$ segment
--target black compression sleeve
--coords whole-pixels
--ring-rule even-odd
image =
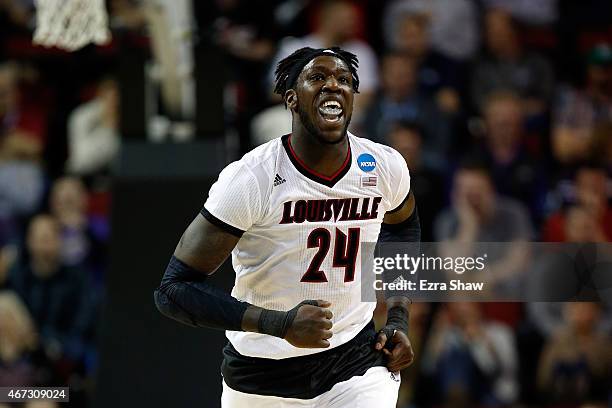
[[[405,242],[410,242],[411,244],[405,246],[406,254],[414,259],[420,255],[420,245],[421,231],[418,210],[415,204],[414,210],[409,218],[402,222],[397,224],[382,224],[378,242],[383,243],[388,242],[392,243]],[[389,284],[395,281],[399,278],[403,279],[401,271],[395,269],[391,270],[385,270],[382,276],[383,283]],[[386,298],[397,296],[409,297],[405,291],[394,291],[387,289],[384,292]],[[417,271],[412,273],[419,273]]]
[[[166,316],[183,323],[195,327],[204,327],[240,331],[244,313],[250,303],[239,301],[220,289],[207,282],[207,276],[203,273],[192,268],[173,256],[170,261],[162,280],[160,287],[154,293],[155,304],[160,312]]]
[[[160,286],[154,293],[155,304],[160,312],[168,317],[193,327],[205,327],[210,328],[241,331],[243,315],[250,304],[238,300],[207,282],[207,275],[191,267],[173,256],[166,270]],[[258,322],[258,333],[284,338],[297,314],[299,307],[305,304],[317,305],[316,301],[307,300],[302,302],[287,312],[262,309]]]
[[[421,234],[420,222],[417,208],[415,205],[413,212],[409,218],[402,222],[397,224],[382,224],[378,242],[420,242]]]

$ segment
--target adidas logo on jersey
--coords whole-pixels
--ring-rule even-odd
[[[278,174],[276,174],[273,186],[275,187],[281,184],[286,182],[287,181]]]

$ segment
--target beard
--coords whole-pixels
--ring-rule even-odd
[[[324,138],[324,137],[314,123],[312,119],[308,114],[302,107],[302,105],[298,103],[297,110],[300,120],[303,125],[306,129],[319,143],[332,145],[340,143],[343,141],[347,134],[347,130],[351,120],[351,116],[348,116],[343,130],[341,136],[336,140],[331,141]]]

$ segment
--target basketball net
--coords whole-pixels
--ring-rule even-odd
[[[36,6],[36,28],[34,34],[33,43],[47,47],[56,47],[70,51],[79,49],[90,43],[101,45],[107,43],[110,39],[110,33],[108,27],[108,18],[105,8],[104,0],[35,0]]]

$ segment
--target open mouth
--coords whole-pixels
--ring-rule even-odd
[[[343,109],[340,103],[336,101],[325,101],[318,108],[319,112],[324,120],[328,122],[333,123],[340,121],[343,114]]]

